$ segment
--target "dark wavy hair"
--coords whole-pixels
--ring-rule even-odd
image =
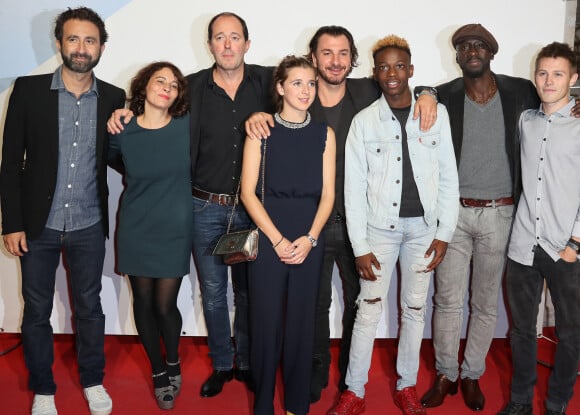
[[[177,79],[178,85],[178,95],[176,99],[169,109],[169,114],[174,117],[179,117],[185,114],[189,108],[189,102],[187,82],[180,70],[172,63],[164,61],[154,62],[142,68],[131,81],[130,90],[130,96],[127,100],[129,103],[129,107],[135,116],[143,114],[146,97],[146,89],[147,85],[154,73],[164,68],[169,68]]]
[[[104,22],[96,12],[90,8],[86,7],[79,7],[73,9],[69,8],[56,17],[55,23],[54,36],[60,42],[62,42],[63,30],[64,23],[73,19],[88,21],[94,24],[99,29],[100,43],[101,45],[107,42],[108,38],[108,34],[106,30]]]
[[[539,62],[542,58],[562,58],[568,60],[570,66],[573,73],[577,71],[578,64],[576,56],[572,48],[566,43],[552,42],[541,49],[538,54],[536,58],[535,65],[536,70],[537,70]]]
[[[309,47],[308,58],[310,61],[312,56],[317,51],[318,45],[319,40],[322,35],[326,34],[333,37],[345,36],[349,43],[351,62],[351,67],[350,72],[353,68],[358,66],[358,51],[355,44],[352,34],[345,28],[341,26],[330,25],[328,26],[323,26],[318,29],[309,42]]]
[[[210,21],[208,27],[208,41],[211,41],[213,34],[213,26],[216,20],[221,17],[227,16],[236,18],[240,23],[242,27],[243,32],[244,40],[249,40],[249,34],[247,25],[244,19],[238,15],[232,12],[223,12],[214,16]]]
[[[274,70],[273,85],[273,94],[275,106],[277,111],[280,112],[283,106],[283,97],[278,92],[276,86],[283,83],[287,80],[289,71],[294,68],[300,67],[303,68],[309,68],[313,70],[316,75],[316,70],[311,62],[308,58],[301,56],[287,55]]]

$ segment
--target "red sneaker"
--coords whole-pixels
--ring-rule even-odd
[[[425,409],[421,404],[417,396],[415,387],[411,386],[395,392],[394,399],[395,404],[401,409],[404,415],[426,415],[427,413]]]
[[[357,415],[363,413],[365,410],[365,405],[364,398],[360,398],[355,395],[352,391],[347,390],[342,392],[340,396],[337,404],[327,412],[327,415]]]

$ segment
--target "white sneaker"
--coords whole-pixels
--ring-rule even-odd
[[[109,415],[112,410],[112,401],[105,389],[102,385],[95,385],[95,386],[84,388],[83,392],[85,397],[88,402],[91,415]]]
[[[35,394],[33,400],[31,415],[57,415],[57,412],[55,404],[54,395],[43,395]]]

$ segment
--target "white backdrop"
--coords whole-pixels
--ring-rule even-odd
[[[154,60],[169,60],[179,66],[185,74],[210,66],[213,60],[206,47],[207,23],[212,16],[222,11],[233,11],[245,18],[249,27],[251,46],[246,58],[247,62],[274,66],[284,54],[306,54],[308,41],[319,26],[331,24],[343,25],[353,33],[359,50],[359,65],[351,76],[362,77],[370,75],[370,48],[377,39],[391,33],[405,37],[411,46],[415,68],[413,84],[437,85],[460,75],[450,42],[451,35],[462,24],[477,22],[484,24],[496,37],[501,47],[491,66],[495,72],[530,78],[532,57],[540,47],[554,40],[563,41],[565,37],[566,2],[562,0],[477,0],[413,0],[405,2],[390,0],[375,1],[361,0],[347,7],[337,2],[316,2],[306,0],[278,3],[271,0],[216,0],[205,2],[186,0],[89,0],[85,1],[35,0],[36,10],[30,10],[28,2],[0,0],[0,53],[3,63],[0,69],[0,129],[3,129],[6,108],[13,78],[20,75],[53,72],[59,63],[52,35],[52,21],[65,6],[88,5],[105,17],[110,39],[96,72],[98,77],[124,88],[139,68]],[[106,332],[112,334],[135,334],[128,281],[115,273],[113,243],[109,239],[103,278],[102,300],[106,317]],[[19,263],[1,247],[0,253],[0,331],[19,332],[22,310]],[[192,274],[184,279],[178,302],[184,320],[183,335],[206,335],[195,269],[192,263]],[[54,332],[71,332],[71,314],[64,270],[59,267],[52,320]],[[397,337],[397,287],[394,278],[384,316],[378,330],[378,337]],[[342,307],[340,282],[335,269],[330,331],[335,338],[340,336]],[[110,199],[110,214],[114,219],[121,187],[120,177],[110,169],[109,173]],[[508,329],[502,292],[500,294],[500,315],[495,337],[505,337]],[[430,337],[432,308],[430,298],[425,336]],[[111,236],[114,229],[114,221],[111,225]],[[233,317],[233,304],[230,308]]]

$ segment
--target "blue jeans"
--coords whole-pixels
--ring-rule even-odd
[[[536,380],[536,359],[537,353],[536,322],[540,300],[545,280],[549,289],[554,307],[556,333],[558,338],[553,369],[549,378],[546,408],[559,413],[564,411],[572,396],[580,358],[580,265],[578,261],[570,263],[560,259],[555,262],[540,246],[536,247],[532,266],[523,265],[508,258],[506,281],[507,292],[512,319],[512,325],[510,341],[512,351],[513,371],[511,387],[511,400],[518,403],[532,404]]]
[[[249,369],[249,333],[247,263],[242,263],[231,266],[231,273],[234,297],[235,313],[234,322],[235,356],[231,336],[231,326],[227,299],[228,277],[228,266],[224,264],[221,257],[212,255],[212,251],[220,236],[226,232],[228,223],[232,210],[232,206],[222,206],[193,197],[193,253],[196,265],[201,290],[204,315],[208,334],[209,353],[215,370],[230,370],[233,366],[235,359],[236,368],[244,370]],[[231,231],[249,229],[251,222],[243,206],[236,206]]]
[[[436,269],[433,323],[433,340],[437,374],[443,374],[453,381],[459,377],[459,349],[465,299],[470,286],[470,316],[463,362],[461,366],[461,378],[479,379],[485,371],[485,360],[494,335],[497,318],[498,297],[506,259],[506,251],[514,209],[514,205],[478,208],[460,206],[458,223],[444,259]],[[473,266],[470,279],[470,266],[471,262]]]
[[[55,287],[55,274],[62,250],[68,273],[73,310],[76,335],[76,348],[81,384],[84,388],[101,384],[104,374],[104,339],[105,317],[102,311],[100,297],[103,266],[105,251],[105,238],[101,224],[97,223],[88,228],[70,232],[58,231],[45,228],[37,239],[27,241],[29,252],[21,257],[22,283],[22,293],[24,301],[23,319],[21,328],[25,361],[30,374],[29,386],[35,393],[49,395],[55,393],[56,389],[52,371],[53,357],[52,327],[50,323]]]
[[[401,274],[400,295],[401,319],[397,360],[397,372],[400,377],[397,382],[397,390],[415,385],[419,364],[419,353],[423,336],[426,299],[432,273],[427,273],[414,271],[415,266],[424,267],[433,259],[423,257],[435,236],[436,225],[427,226],[422,216],[414,218],[400,218],[396,231],[379,229],[369,226],[367,232],[370,245],[381,266],[381,271],[375,270],[375,274],[379,277],[374,281],[361,280],[361,289],[358,301],[358,307],[352,335],[348,367],[346,377],[346,383],[349,389],[359,397],[364,397],[364,387],[367,382],[376,330],[384,309],[391,278],[398,259],[400,263]]]

